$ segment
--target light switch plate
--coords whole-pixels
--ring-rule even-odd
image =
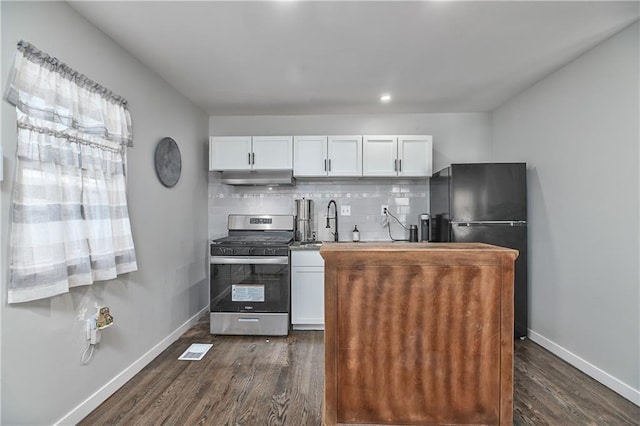
[[[341,207],[341,211],[340,215],[343,216],[350,216],[351,214],[351,210],[350,206],[346,205],[342,205]]]

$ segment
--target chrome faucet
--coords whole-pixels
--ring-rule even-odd
[[[334,241],[337,242],[339,241],[338,232],[338,215],[337,206],[336,202],[332,199],[333,200],[330,200],[328,204],[327,209],[326,228],[329,229],[330,227],[330,219],[334,219],[335,221],[335,226]],[[332,202],[334,206],[334,217],[332,218],[329,217],[330,211],[330,209]]]

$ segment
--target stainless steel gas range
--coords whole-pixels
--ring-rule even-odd
[[[210,280],[210,329],[212,334],[249,335],[287,335],[289,330],[290,292],[290,266],[289,245],[293,240],[294,235],[295,217],[288,215],[228,215],[228,236],[211,241]]]

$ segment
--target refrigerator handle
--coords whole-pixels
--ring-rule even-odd
[[[464,227],[485,226],[526,226],[528,222],[524,221],[451,221],[452,226]]]

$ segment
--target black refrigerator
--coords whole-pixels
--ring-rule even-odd
[[[528,321],[527,294],[527,210],[526,163],[471,163],[469,164],[454,164],[432,175],[430,182],[430,212],[431,224],[430,241],[439,242],[482,242],[520,250],[515,265],[514,310],[515,320],[514,329],[516,338],[527,336]]]

